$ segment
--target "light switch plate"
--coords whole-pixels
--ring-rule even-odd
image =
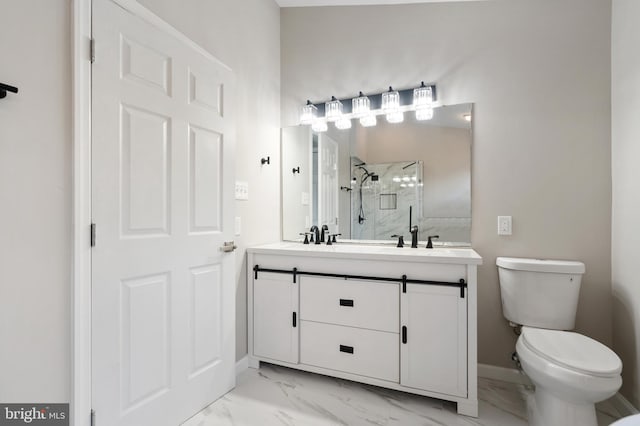
[[[310,202],[310,196],[308,192],[302,192],[301,195],[301,204],[304,206],[308,206]]]
[[[236,216],[235,219],[235,234],[236,236],[240,236],[241,234],[241,218],[240,216]]]
[[[512,217],[510,216],[498,216],[498,235],[512,235]]]
[[[236,181],[235,186],[235,199],[238,200],[247,200],[249,199],[249,195],[248,182]]]

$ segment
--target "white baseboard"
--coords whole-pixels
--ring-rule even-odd
[[[632,404],[622,395],[620,393],[616,393],[611,399],[610,401],[619,413],[624,417],[634,415],[640,413],[638,409]]]
[[[239,375],[248,369],[249,365],[248,359],[248,355],[245,355],[245,356],[236,362],[236,369],[235,367],[237,377]]]
[[[516,369],[501,367],[485,364],[478,364],[478,376],[480,377],[512,383],[528,385],[532,385],[530,379],[522,372]]]

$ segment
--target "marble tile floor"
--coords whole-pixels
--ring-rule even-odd
[[[479,378],[479,418],[474,418],[457,415],[454,403],[300,371],[283,367],[262,363],[260,369],[248,369],[238,377],[236,388],[184,423],[183,426],[367,426],[375,425],[416,426],[460,426],[473,425],[496,426],[523,426],[528,424],[526,417],[526,400],[533,392],[525,386],[483,378]],[[608,425],[621,416],[609,401],[599,404],[597,411],[599,426]]]

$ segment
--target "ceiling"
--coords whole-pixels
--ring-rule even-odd
[[[338,6],[361,5],[382,5],[397,4],[420,3],[435,3],[467,1],[484,1],[482,0],[276,0],[276,1],[280,7],[300,7],[323,6]]]

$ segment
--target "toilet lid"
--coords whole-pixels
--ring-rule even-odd
[[[592,375],[603,376],[612,376],[620,374],[622,367],[622,363],[619,357],[610,349],[599,342],[581,334],[573,332],[523,327],[522,332],[523,343],[538,355],[550,361],[576,371]]]

